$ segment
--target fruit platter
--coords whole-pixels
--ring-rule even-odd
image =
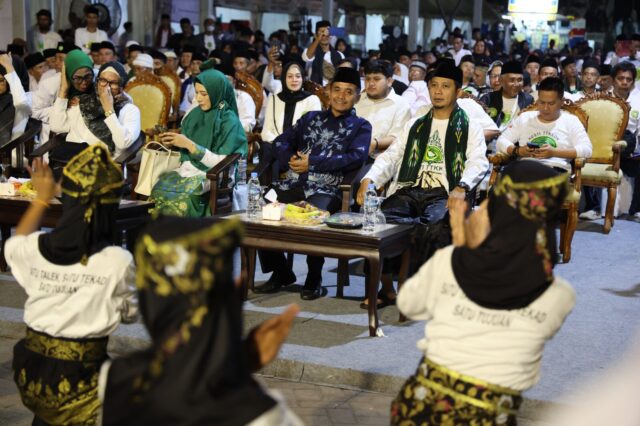
[[[288,204],[287,204],[284,210],[283,216],[285,221],[298,225],[311,226],[321,225],[330,215],[328,211],[321,210],[309,203],[304,201]]]

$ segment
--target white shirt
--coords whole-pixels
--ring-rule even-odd
[[[634,88],[630,93],[626,100],[631,108],[629,114],[629,120],[627,125],[627,129],[636,136],[638,131],[639,126],[640,110],[640,90]]]
[[[59,42],[63,41],[62,37],[58,33],[54,31],[50,31],[46,33],[42,34],[36,26],[33,30],[33,41],[34,45],[32,46],[35,51],[41,52],[46,49],[56,49]]]
[[[11,93],[15,110],[13,125],[11,135],[11,140],[15,139],[24,133],[31,113],[31,109],[32,101],[25,91],[19,78],[16,72],[14,71],[10,73],[7,73],[4,77],[8,84],[8,89]]]
[[[86,125],[80,109],[79,105],[74,106],[67,109],[68,99],[56,98],[50,113],[50,127],[52,132],[59,133],[68,133],[65,141],[80,143],[85,142],[90,145],[102,143],[89,129]],[[118,115],[112,114],[104,120],[112,135],[112,139],[115,146],[114,158],[118,157],[120,153],[134,143],[138,138],[140,134],[140,112],[137,106],[130,102],[121,109]]]
[[[210,35],[204,34],[204,45],[206,49],[210,52],[216,49],[216,44],[215,39],[213,34]]]
[[[308,48],[305,48],[302,54],[302,58],[305,62],[309,63],[313,62],[315,56],[310,57],[308,56],[309,52],[308,53]],[[324,61],[333,66],[331,59],[331,50],[328,50],[323,57]],[[330,82],[323,77],[323,81],[322,85],[325,86]],[[339,51],[335,52],[341,57],[339,58],[344,59],[344,55]],[[310,79],[312,70],[310,66],[308,72],[308,76]],[[317,49],[320,49],[319,45]]]
[[[282,82],[274,77],[273,73],[268,71],[268,66],[264,71],[262,80],[262,84],[263,88],[273,94],[279,94],[282,90]]]
[[[470,51],[463,48],[459,51],[457,52],[456,53],[454,49],[449,50],[449,53],[451,53],[455,62],[455,65],[458,66],[460,65],[461,58],[467,55],[473,55]]]
[[[243,129],[247,132],[251,132],[256,124],[256,106],[252,98],[249,94],[244,91],[240,90],[236,90],[236,100],[238,112],[239,117],[242,124]]]
[[[386,150],[378,156],[368,172],[363,179],[370,179],[378,188],[383,186],[389,181],[393,180],[387,192],[388,196],[392,195],[398,188],[397,181],[407,143],[410,130],[413,125],[420,117],[409,120],[406,124],[402,133],[398,139]],[[483,130],[477,124],[470,120],[469,125],[465,167],[460,182],[467,184],[470,188],[474,188],[484,177],[489,167],[488,161],[486,157],[486,145]]]
[[[485,131],[493,130],[494,131],[499,131],[498,127],[495,123],[478,102],[469,98],[458,98],[457,103],[462,110],[468,115],[470,121],[472,121],[480,126]],[[417,111],[416,116],[420,117],[428,113],[432,106],[430,103],[427,107],[422,107]]]
[[[262,141],[270,143],[284,131],[283,127],[285,107],[285,103],[276,95],[270,94],[267,100],[267,106],[264,124],[261,134]],[[293,126],[301,116],[310,111],[321,111],[322,107],[320,99],[316,95],[312,95],[296,103],[292,121]]]
[[[564,149],[575,148],[578,157],[587,158],[591,157],[592,145],[585,128],[577,117],[565,111],[561,111],[558,119],[550,123],[544,123],[538,119],[539,111],[529,111],[518,115],[497,140],[497,150],[507,154],[507,148],[513,146],[515,142],[520,142],[520,146],[524,146],[528,143],[534,143],[540,146],[548,144],[555,148]],[[569,159],[553,157],[546,159],[534,159],[553,167],[559,167],[567,170],[571,169]]]
[[[89,257],[87,264],[60,265],[52,264],[43,257],[38,248],[39,231],[26,236],[15,236],[7,240],[5,247],[6,259],[16,280],[25,289],[27,296],[24,311],[24,322],[34,330],[58,337],[75,338],[90,338],[107,336],[115,330],[121,321],[132,322],[137,317],[137,303],[135,287],[135,268],[132,254],[120,247],[113,246],[107,247]]]
[[[517,96],[514,98],[505,98],[504,96],[502,97],[503,105],[502,112],[504,113],[502,121],[500,125],[500,129],[502,130],[517,116],[519,111],[518,100]]]
[[[91,44],[105,41],[109,41],[108,35],[105,31],[98,29],[94,32],[89,32],[86,27],[84,27],[75,29],[75,45],[81,48],[87,55],[90,51]]]
[[[422,107],[426,107],[431,105],[430,97],[426,81],[411,81],[407,89],[403,92],[402,96],[409,104],[412,117],[420,116],[417,111]]]
[[[179,108],[180,113],[185,113],[189,111],[198,104],[195,101],[195,87],[193,84],[189,84],[186,88],[184,96]]]
[[[444,157],[444,141],[449,120],[435,119],[433,119],[429,138],[429,150],[425,152],[425,157],[421,159],[421,163],[414,187],[419,187],[425,189],[429,189],[444,188],[448,191],[449,186],[446,174],[446,167]]]
[[[527,307],[513,310],[496,310],[483,308],[467,298],[459,286],[451,266],[451,257],[454,247],[448,246],[438,251],[402,286],[397,299],[398,309],[408,317],[415,320],[427,320],[424,338],[418,341],[417,346],[432,361],[462,374],[483,380],[492,384],[520,391],[526,390],[538,382],[542,354],[545,342],[554,336],[575,304],[575,292],[567,282],[558,277],[548,289]]]
[[[42,129],[40,137],[40,143],[45,143],[49,140],[50,127],[49,122],[51,109],[57,97],[60,85],[61,75],[60,73],[54,73],[52,76],[41,79],[38,86],[38,90],[32,93],[32,100],[33,104],[32,109],[32,118],[42,121]]]
[[[407,101],[403,98],[395,93],[391,88],[389,94],[383,99],[376,100],[369,98],[366,93],[362,94],[361,98],[355,106],[357,116],[364,118],[372,125],[372,143],[375,145],[374,139],[379,139],[390,136],[395,140],[400,137],[406,123],[411,117],[411,110]]]

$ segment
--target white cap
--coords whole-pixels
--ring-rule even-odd
[[[134,40],[129,40],[131,41],[126,42],[125,47],[130,47],[132,45],[139,45],[139,43],[138,42]]]
[[[149,54],[141,53],[136,58],[133,62],[134,67],[135,66],[139,66],[151,69],[153,69],[153,59]]]
[[[167,58],[170,58],[177,59],[177,57],[176,53],[172,50],[167,50],[163,52]]]

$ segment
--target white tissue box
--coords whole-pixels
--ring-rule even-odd
[[[14,196],[15,194],[15,187],[13,183],[7,182],[5,183],[0,183],[0,196]]]
[[[267,220],[280,221],[282,217],[282,212],[285,204],[275,202],[277,203],[270,203],[266,205],[262,208],[262,216],[263,220]]]

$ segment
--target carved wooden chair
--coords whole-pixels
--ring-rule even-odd
[[[326,88],[310,80],[306,80],[303,84],[304,89],[309,92],[315,95],[320,99],[322,106],[323,110],[327,110],[330,105],[330,99],[327,86]]]
[[[586,160],[582,158],[576,158],[572,163],[572,170],[570,178],[571,189],[561,208],[566,211],[566,218],[563,218],[560,227],[560,251],[563,256],[563,263],[568,263],[571,258],[571,246],[578,219],[578,207],[581,195],[582,178],[581,173]],[[489,160],[493,166],[490,180],[491,187],[496,181],[501,169],[509,162],[509,157],[503,153],[499,153],[489,157]],[[569,100],[564,99],[563,102],[562,110],[572,114],[576,116],[588,131],[589,118],[585,112]],[[537,104],[534,103],[520,112],[534,111],[537,110]],[[524,161],[534,161],[532,160],[521,160]]]
[[[258,119],[264,102],[264,91],[260,82],[250,74],[245,72],[236,72],[235,76],[236,82],[236,90],[241,90],[250,95],[255,105],[255,118]],[[247,132],[248,150],[247,157],[248,173],[251,171],[249,166],[253,163],[254,156],[262,141],[260,131],[260,125],[258,122],[251,132]]]
[[[2,170],[8,177],[12,176],[19,177],[25,176],[26,170],[23,163],[25,156],[29,156],[33,151],[36,136],[39,135],[42,127],[41,121],[30,118],[27,123],[24,133],[14,139],[5,141],[0,141],[0,164],[12,164],[12,152],[16,149],[16,167],[10,166],[8,170]]]
[[[171,90],[159,77],[152,74],[142,74],[125,86],[125,92],[129,94],[133,100],[133,103],[140,109],[141,117],[141,129],[146,133],[151,131],[156,125],[167,126],[171,105]]]
[[[604,229],[605,234],[609,233],[614,223],[614,208],[617,194],[617,190],[622,178],[622,172],[620,168],[620,161],[621,153],[627,145],[622,138],[628,123],[630,107],[628,103],[621,99],[607,94],[595,93],[580,100],[575,104],[588,115],[589,121],[588,133],[593,147],[592,157],[586,160],[582,173],[582,185],[603,188],[607,189],[608,198],[605,212]]]
[[[179,76],[171,69],[165,65],[157,72],[157,76],[169,87],[171,95],[171,105],[172,113],[169,118],[169,127],[175,127],[177,124],[177,115],[179,110],[181,95],[181,82]]]

